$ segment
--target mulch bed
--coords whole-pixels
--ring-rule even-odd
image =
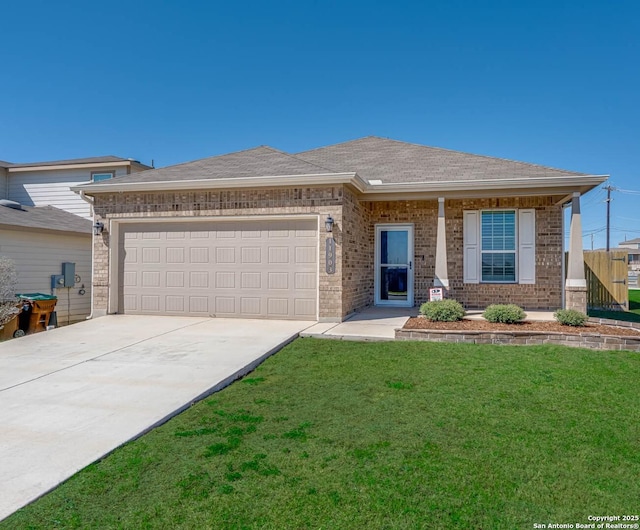
[[[417,317],[408,319],[403,329],[455,330],[459,331],[514,332],[520,331],[533,332],[555,332],[573,334],[589,333],[594,334],[620,336],[640,336],[640,331],[635,329],[595,324],[588,324],[582,327],[575,327],[562,325],[556,322],[544,321],[527,321],[517,324],[495,324],[482,320],[464,320],[456,322],[432,322],[425,318]]]

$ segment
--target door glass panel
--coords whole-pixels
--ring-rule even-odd
[[[408,232],[404,230],[400,231],[387,231],[383,230],[380,234],[380,264],[408,264]]]
[[[404,267],[382,266],[380,277],[380,300],[397,301],[408,301],[408,268]]]

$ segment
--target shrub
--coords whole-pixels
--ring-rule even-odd
[[[576,310],[570,309],[561,309],[554,312],[554,317],[556,321],[563,325],[578,327],[585,326],[588,317],[586,314]]]
[[[520,322],[526,318],[526,313],[518,306],[514,304],[494,304],[487,307],[483,315],[486,320],[493,323],[501,323],[512,324]]]
[[[17,274],[14,262],[8,258],[0,257],[0,328],[13,319],[18,312],[17,305],[17,300],[15,296],[15,290],[17,282]]]
[[[455,300],[447,299],[446,300],[432,301],[424,303],[420,308],[420,313],[430,320],[433,321],[439,321],[450,322],[462,320],[465,314],[465,310],[461,304]]]

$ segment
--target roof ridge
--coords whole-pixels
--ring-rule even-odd
[[[264,147],[285,155],[296,160],[303,162],[306,164],[314,166],[329,172],[330,173],[335,173],[335,171],[328,168],[320,165],[313,162],[310,162],[294,154],[293,154],[273,148],[269,146],[264,146]]]
[[[295,153],[295,156],[297,156],[301,153],[305,153],[312,152],[340,145],[354,142],[362,140],[369,138],[378,138],[382,139],[384,138],[372,135],[361,137],[350,140],[335,143],[301,151],[299,153]]]
[[[405,144],[442,151],[459,154],[463,154],[487,159],[494,160],[499,160],[519,164],[533,166],[545,169],[549,169],[557,171],[561,171],[564,173],[570,173],[578,175],[583,173],[567,170],[561,168],[528,162],[515,160],[507,158],[480,154],[439,147],[420,144],[413,142],[407,142],[395,139],[370,136],[373,138],[378,138],[393,142]]]
[[[250,151],[262,148],[266,148],[276,150],[266,145],[260,145],[255,147],[243,149],[221,154],[200,158],[176,164],[172,164],[168,166],[159,167],[155,167],[138,173],[142,173],[161,170],[167,168],[173,168],[207,160],[214,158],[218,158],[226,156]],[[122,176],[128,176],[127,174]]]
[[[528,162],[520,161],[508,158],[492,156],[445,148],[404,141],[391,138],[373,135],[366,136],[347,141],[329,145],[300,152],[303,153],[309,153],[340,145],[356,142],[368,139],[375,139],[423,148],[431,149],[456,154],[460,154],[482,158],[492,160],[496,160],[530,166],[557,171],[570,174],[578,175],[585,174],[556,167]],[[296,153],[298,156],[300,153]]]

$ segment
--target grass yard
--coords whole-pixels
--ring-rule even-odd
[[[640,355],[628,352],[604,352],[544,346],[525,347],[407,342],[371,343],[299,339],[268,360],[253,373],[77,475],[45,497],[0,523],[0,529],[52,528],[271,529],[496,529],[533,528],[535,523],[588,523],[587,515],[638,513],[640,494]]]
[[[628,291],[629,303],[629,311],[616,311],[594,310],[589,310],[589,316],[601,318],[606,318],[625,321],[640,322],[640,290],[636,289]]]

